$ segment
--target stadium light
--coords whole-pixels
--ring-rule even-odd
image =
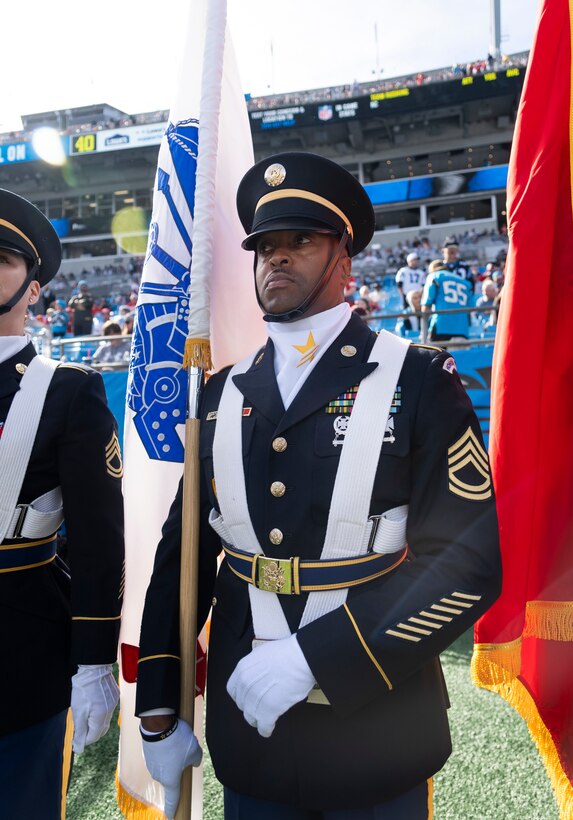
[[[38,157],[47,163],[54,166],[62,166],[66,163],[66,158],[62,141],[59,134],[54,128],[48,127],[41,127],[33,131],[32,138],[32,145]]]

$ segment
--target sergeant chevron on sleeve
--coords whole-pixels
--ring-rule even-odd
[[[60,364],[37,354],[23,332],[28,307],[38,301],[40,289],[56,275],[61,261],[61,245],[52,224],[33,204],[13,193],[0,189],[0,627],[4,661],[0,681],[0,696],[3,706],[0,722],[0,818],[37,819],[39,798],[43,820],[62,818],[72,749],[77,753],[106,733],[118,698],[118,688],[111,670],[116,657],[123,590],[123,504],[121,488],[121,457],[115,421],[107,406],[101,376],[86,366]],[[65,520],[67,543],[66,564],[58,553],[56,533]]]
[[[351,174],[327,159],[307,153],[284,153],[263,160],[249,170],[239,186],[236,205],[247,235],[242,247],[254,252],[255,292],[270,333],[265,348],[208,380],[203,397],[200,442],[202,481],[201,559],[202,621],[212,597],[207,696],[207,741],[216,774],[224,786],[226,820],[312,818],[417,820],[431,816],[432,778],[452,752],[447,716],[448,698],[438,656],[492,604],[500,592],[501,570],[493,487],[479,425],[450,355],[441,349],[410,344],[383,331],[377,336],[343,301],[344,286],[351,274],[351,258],[370,242],[374,228],[373,208],[363,188]],[[165,785],[168,817],[176,811],[180,775],[185,766],[199,763],[201,753],[189,727],[176,718],[179,698],[178,588],[182,493],[181,486],[163,530],[143,615],[136,709],[141,718],[144,752],[150,773]],[[217,554],[225,555],[211,590]]]

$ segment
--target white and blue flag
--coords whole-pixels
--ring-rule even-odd
[[[128,818],[162,818],[163,788],[151,779],[144,764],[137,720],[134,716],[135,693],[134,672],[144,600],[161,531],[183,470],[188,373],[182,367],[190,315],[196,314],[210,340],[215,370],[239,360],[265,342],[266,333],[254,293],[251,255],[240,248],[244,233],[236,213],[235,198],[239,180],[254,161],[248,117],[228,30],[220,50],[223,63],[218,134],[213,150],[211,199],[198,201],[196,183],[200,173],[204,173],[203,152],[207,141],[201,128],[202,101],[211,97],[205,91],[204,56],[207,15],[226,7],[220,0],[191,0],[189,29],[178,88],[159,153],[149,237],[137,308],[129,376],[124,440],[126,541],[126,579],[121,637],[121,724],[118,804]],[[206,217],[213,220],[208,276],[199,279],[197,258],[194,263],[195,225]]]

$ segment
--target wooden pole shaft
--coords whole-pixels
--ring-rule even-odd
[[[185,427],[185,460],[183,482],[182,535],[181,554],[180,599],[181,696],[180,715],[192,728],[194,724],[197,622],[199,532],[200,486],[199,461],[199,418],[188,418]],[[181,784],[181,792],[175,820],[190,820],[192,808],[192,768],[188,767],[183,773]]]

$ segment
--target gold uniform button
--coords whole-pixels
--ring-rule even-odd
[[[341,352],[343,356],[348,357],[352,357],[356,355],[357,351],[356,347],[352,345],[345,345],[341,348]]]
[[[269,537],[270,542],[274,545],[280,545],[283,540],[283,534],[281,530],[277,528],[270,530]]]
[[[211,603],[214,608],[217,604],[217,598],[214,596]]]
[[[281,437],[278,437],[273,440],[272,445],[273,450],[280,453],[285,451],[287,447],[287,442],[285,438]]]
[[[276,481],[271,484],[270,490],[271,494],[275,497],[281,497],[285,494],[286,490],[285,484],[279,481]]]
[[[27,370],[27,366],[25,364],[21,363],[16,363],[15,368],[18,373],[23,375],[26,371]]]

